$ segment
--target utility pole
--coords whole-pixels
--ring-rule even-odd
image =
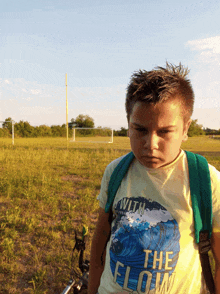
[[[67,91],[67,72],[66,74],[66,129],[67,143],[67,149],[68,147],[68,106]]]

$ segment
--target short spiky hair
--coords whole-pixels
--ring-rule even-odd
[[[184,68],[180,63],[177,67],[169,63],[166,63],[166,68],[161,67],[157,67],[151,71],[142,71],[140,70],[132,75],[131,80],[127,88],[126,103],[125,102],[128,122],[134,106],[135,102],[143,102],[149,104],[155,104],[160,103],[178,96],[183,107],[182,106],[184,117],[184,119],[189,119],[192,114],[193,110],[194,100],[194,95],[190,80],[186,78],[186,77],[189,72],[188,68]]]

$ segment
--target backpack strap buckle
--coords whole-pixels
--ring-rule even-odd
[[[211,268],[210,263],[208,252],[211,248],[211,241],[209,235],[209,231],[205,230],[206,231],[201,231],[199,235],[199,250],[200,258],[202,269],[203,276],[210,294],[214,294],[215,292],[215,286]]]
[[[205,230],[207,231],[201,231],[199,235],[199,252],[200,254],[204,254],[208,253],[208,252],[211,248],[211,241],[209,237],[209,231]]]

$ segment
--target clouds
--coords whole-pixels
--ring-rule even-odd
[[[219,113],[220,115],[220,69],[219,71],[220,63],[220,35],[215,35],[217,36],[206,38],[200,39],[190,40],[185,44],[194,54],[194,60],[191,62],[192,66],[191,66],[193,74],[191,79],[195,94],[195,108],[194,117],[198,119],[205,127],[216,128],[220,128]],[[213,114],[210,116],[211,112]]]
[[[191,50],[202,51],[202,55],[204,55],[205,51],[207,53],[208,51],[208,55],[219,54],[220,54],[220,36],[217,36],[208,38],[202,39],[200,39],[189,41],[185,44],[191,48]]]
[[[42,92],[38,89],[30,89],[30,93],[34,95],[42,94],[40,93]]]
[[[5,84],[10,84],[10,81],[6,79],[4,81]]]
[[[211,71],[216,70],[218,67],[218,71],[219,73],[220,57],[220,35],[218,35],[213,37],[201,39],[191,40],[187,41],[185,45],[191,50],[195,52],[196,63],[197,62],[199,62],[198,66],[201,68],[202,65],[208,66]]]
[[[29,106],[21,106],[19,109],[21,115],[30,116],[34,115],[51,114],[55,114],[55,109],[52,108],[54,107],[48,107],[36,106],[30,107],[32,106],[27,107]]]
[[[28,81],[22,78],[14,79],[10,78],[3,80],[1,91],[1,106],[0,119],[3,120],[8,117],[11,117],[17,122],[21,120],[26,120],[33,125],[39,125],[45,123],[50,124],[49,118],[52,124],[54,121],[53,116],[59,117],[60,107],[56,107],[58,106],[56,102],[60,97],[60,96],[64,96],[65,88],[54,87],[51,85],[40,84],[40,83]],[[65,106],[62,107],[65,109]]]
[[[58,97],[62,92],[62,95],[65,91],[65,89],[60,87],[53,87],[53,85],[47,84],[43,84],[36,82],[28,81],[23,78],[12,78],[10,79],[5,79],[3,82],[2,86],[2,90],[5,94],[3,98],[3,100],[10,98],[12,98],[20,100],[21,99],[25,99],[29,97],[34,98],[37,96],[43,98],[47,97],[48,98],[54,98],[55,95],[56,97],[56,91]]]

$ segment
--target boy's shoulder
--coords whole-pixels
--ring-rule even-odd
[[[105,171],[103,177],[105,180],[109,181],[110,178],[112,174],[117,166],[123,159],[124,157],[125,159],[126,155],[128,155],[130,152],[127,153],[117,158],[111,162],[106,166]],[[132,163],[131,164],[132,166]]]
[[[220,176],[220,171],[216,169],[213,165],[209,164],[208,163],[210,173],[211,183],[216,185],[216,184],[220,185]],[[219,190],[220,188],[220,187],[219,185]]]
[[[107,165],[106,170],[109,172],[113,172],[113,171],[119,163],[127,154],[126,154],[122,156],[118,158],[117,158],[111,162]]]

